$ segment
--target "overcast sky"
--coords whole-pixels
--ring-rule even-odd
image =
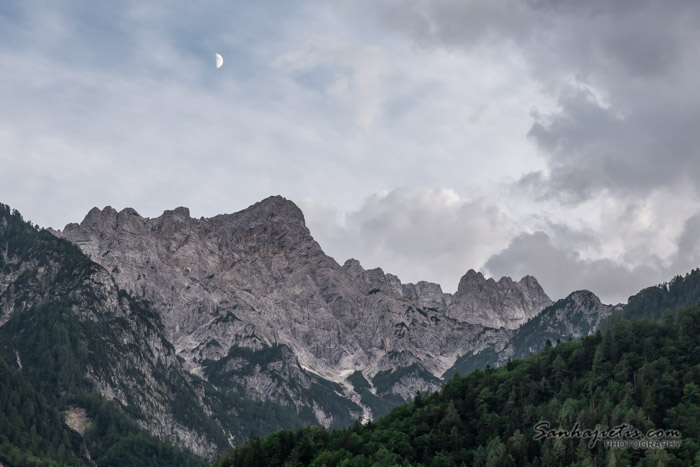
[[[608,303],[623,302],[642,287],[662,282],[700,265],[700,8],[698,0],[461,0],[229,1],[75,1],[3,0],[0,7],[0,199],[37,224],[57,228],[81,220],[92,206],[132,207],[148,218],[183,204],[197,217],[238,211],[270,195],[280,194],[300,205],[315,239],[340,263],[351,257],[399,276],[403,282],[431,280],[454,292],[460,277],[471,267],[492,277],[534,275],[554,300],[578,289],[591,289]],[[215,69],[214,53],[224,55],[224,67]]]

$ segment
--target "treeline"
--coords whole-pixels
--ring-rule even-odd
[[[561,343],[525,360],[515,360],[498,369],[478,370],[465,377],[457,376],[436,393],[417,395],[413,402],[397,407],[387,416],[375,422],[331,432],[315,427],[280,432],[262,439],[254,437],[216,462],[215,466],[361,466],[418,465],[429,466],[592,465],[677,466],[700,465],[700,308],[681,309],[674,318],[668,314],[662,323],[637,320],[620,322],[604,334],[598,333],[576,342]],[[535,441],[535,424],[548,420],[552,428],[570,430],[577,424],[583,430],[627,424],[645,433],[652,429],[676,430],[681,433],[680,446],[674,449],[606,449],[601,440],[590,448],[588,439],[551,438]]]

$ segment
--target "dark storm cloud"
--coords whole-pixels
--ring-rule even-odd
[[[505,276],[518,277],[530,274],[535,276],[552,299],[559,299],[576,290],[589,289],[606,301],[614,303],[625,302],[628,297],[626,292],[633,293],[642,288],[668,279],[658,264],[633,267],[629,267],[608,259],[586,260],[569,247],[559,247],[554,245],[550,236],[543,232],[539,231],[531,234],[524,233],[514,238],[506,249],[490,258],[485,264],[485,269],[495,277]]]
[[[535,177],[535,181],[545,182],[549,194],[562,195],[569,200],[580,201],[603,189],[624,195],[643,195],[657,188],[671,186],[676,183],[698,183],[695,174],[700,173],[700,136],[697,131],[700,126],[700,106],[684,94],[672,99],[659,99],[655,97],[639,96],[634,108],[627,116],[619,115],[614,107],[603,107],[588,93],[583,91],[560,99],[561,111],[534,123],[529,135],[542,149],[548,161],[551,173],[549,178]],[[534,177],[528,176],[520,181],[526,183]]]
[[[388,15],[390,24],[411,35],[424,47],[442,47],[471,50],[485,45],[495,51],[500,47],[522,55],[530,64],[533,75],[558,102],[558,109],[542,114],[534,113],[535,120],[528,136],[540,147],[548,162],[549,173],[529,174],[521,180],[521,184],[536,189],[541,196],[555,197],[568,202],[579,202],[605,190],[617,196],[643,196],[657,189],[683,183],[700,186],[695,175],[700,172],[700,103],[696,89],[697,78],[700,73],[700,3],[688,1],[560,1],[546,0],[490,2],[489,1],[416,1],[398,5]]]

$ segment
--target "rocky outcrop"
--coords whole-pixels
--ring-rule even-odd
[[[410,283],[402,285],[402,293],[404,297],[417,302],[423,307],[436,309],[446,311],[453,302],[453,294],[443,293],[440,285],[438,284],[425,281],[420,281],[414,284]]]

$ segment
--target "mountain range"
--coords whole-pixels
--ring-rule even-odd
[[[436,390],[456,374],[497,365],[538,352],[551,342],[588,336],[623,312],[625,307],[605,305],[590,291],[577,291],[553,304],[534,277],[490,279],[473,270],[467,270],[454,294],[444,293],[438,284],[423,282],[403,284],[399,278],[378,268],[365,270],[357,260],[349,259],[342,266],[324,252],[312,236],[297,205],[277,195],[236,213],[195,220],[183,206],[151,219],[140,216],[134,209],[93,208],[82,221],[59,230],[36,228],[5,205],[0,211],[0,342],[5,362],[20,372],[74,430],[89,440],[99,424],[99,414],[120,412],[148,442],[166,441],[206,458],[243,441],[253,431],[261,434],[311,424],[333,427],[348,426],[358,419],[375,419],[419,393]],[[108,455],[109,447],[89,443],[71,447],[76,457]]]

